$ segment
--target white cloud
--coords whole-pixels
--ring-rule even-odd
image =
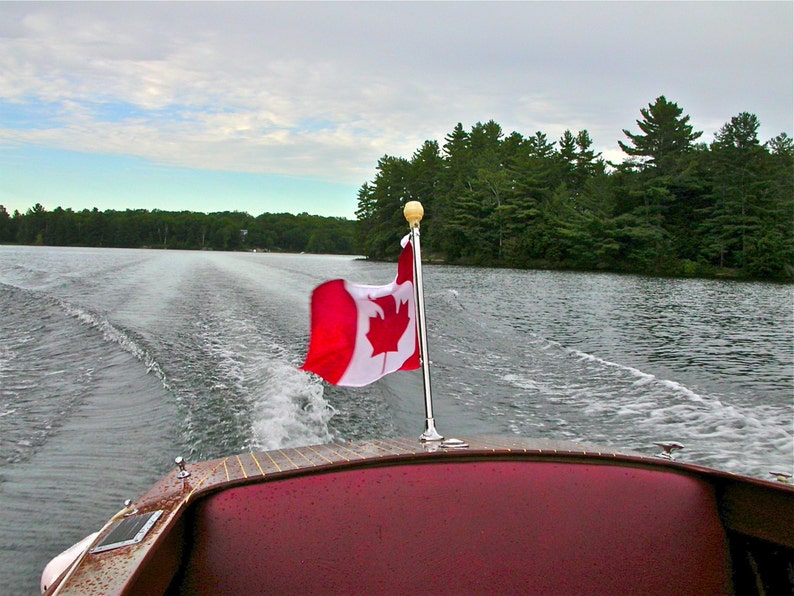
[[[466,126],[493,118],[508,132],[516,130],[528,136],[539,130],[554,140],[566,129],[588,129],[598,149],[613,158],[623,128],[633,129],[640,108],[662,93],[679,104],[708,135],[740,110],[756,111],[768,137],[785,129],[791,134],[792,71],[791,4],[787,3],[263,3],[6,3],[0,20],[0,101],[32,106],[44,102],[54,111],[51,125],[34,129],[8,126],[0,114],[0,139],[91,152],[129,154],[186,167],[313,176],[355,184],[371,177],[377,159],[385,153],[408,156],[427,138],[443,139],[459,120]]]

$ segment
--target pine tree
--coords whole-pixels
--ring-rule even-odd
[[[634,134],[624,129],[623,132],[631,142],[632,147],[618,140],[618,143],[622,150],[630,156],[647,159],[646,164],[654,166],[659,170],[667,170],[672,166],[675,157],[690,150],[693,142],[701,136],[702,132],[693,132],[693,128],[689,123],[690,116],[682,116],[683,111],[676,103],[668,102],[664,96],[660,96],[646,108],[640,109],[643,119],[636,122],[643,134]]]

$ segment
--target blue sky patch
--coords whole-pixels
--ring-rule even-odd
[[[0,128],[19,130],[43,130],[61,126],[62,122],[59,115],[61,108],[60,104],[52,102],[33,101],[25,102],[11,102],[0,99]]]

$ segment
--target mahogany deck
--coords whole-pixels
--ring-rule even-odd
[[[794,526],[794,487],[756,480],[637,454],[622,454],[569,442],[529,440],[518,437],[479,437],[466,440],[467,449],[444,449],[436,444],[423,444],[415,439],[384,439],[341,444],[318,445],[242,454],[205,462],[187,463],[188,478],[178,479],[176,469],[134,503],[139,512],[163,510],[161,518],[141,543],[86,556],[57,594],[181,593],[184,586],[193,586],[188,592],[201,592],[186,574],[195,566],[196,556],[212,552],[212,545],[202,541],[201,516],[212,510],[211,501],[231,489],[253,487],[254,491],[266,490],[268,482],[303,478],[301,489],[310,492],[311,476],[402,466],[418,475],[430,469],[416,464],[436,464],[441,471],[444,465],[489,462],[526,463],[510,475],[526,474],[527,487],[547,486],[560,476],[572,476],[570,485],[556,497],[562,508],[567,497],[572,505],[581,506],[573,497],[586,478],[589,485],[601,469],[613,479],[605,487],[628,478],[659,478],[659,486],[669,485],[669,474],[685,477],[698,495],[704,486],[712,496],[714,513],[721,521],[719,532],[728,538],[724,551],[736,549],[734,536],[774,545],[783,553],[783,564],[794,559]],[[662,499],[653,489],[638,494],[640,484],[632,479],[620,490],[634,491],[632,498],[646,500],[648,509],[659,507],[660,519],[664,519],[665,508],[676,507],[677,498]],[[485,478],[462,475],[466,483],[483,485],[497,495],[501,487]],[[326,507],[344,509],[348,493],[339,493]],[[543,462],[556,464],[555,475],[550,477],[542,466]],[[448,506],[466,509],[468,500],[462,498]],[[236,529],[257,525],[254,517]],[[708,497],[696,497],[695,502],[708,503]],[[734,585],[742,585],[743,578],[733,578]],[[367,502],[363,496],[357,506],[362,508]],[[317,523],[331,523],[323,517]],[[591,476],[576,477],[584,471]],[[373,478],[386,478],[376,472]],[[659,551],[658,558],[668,555]],[[487,502],[484,492],[479,497]],[[454,531],[465,531],[463,526]]]

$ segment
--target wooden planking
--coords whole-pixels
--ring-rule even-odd
[[[87,557],[75,575],[74,593],[86,594],[91,593],[103,594],[121,592],[163,533],[166,540],[175,540],[166,529],[171,521],[177,520],[174,526],[178,529],[182,513],[192,500],[221,488],[294,473],[317,468],[332,468],[358,462],[387,463],[403,458],[407,461],[439,461],[451,457],[459,460],[478,459],[492,455],[539,457],[551,461],[597,462],[615,458],[623,465],[679,470],[705,478],[718,487],[724,520],[730,529],[792,547],[794,542],[790,525],[786,524],[792,501],[791,488],[688,465],[665,461],[647,454],[627,453],[619,454],[610,449],[564,441],[529,439],[516,436],[502,437],[478,437],[466,440],[469,448],[445,450],[440,443],[422,443],[416,438],[392,438],[300,447],[234,455],[212,461],[186,464],[190,477],[179,479],[175,469],[134,504],[143,512],[162,508],[166,513],[142,543]],[[79,578],[88,583],[80,584]]]
[[[167,476],[138,502],[145,505],[163,499],[167,493],[172,499],[181,493],[189,498],[212,487],[278,474],[358,461],[410,456],[422,457],[430,454],[443,455],[445,450],[441,443],[423,443],[417,438],[385,438],[349,443],[336,443],[288,448],[234,455],[222,459],[186,464],[190,476],[182,481],[176,478],[176,470]],[[547,454],[567,453],[571,454],[616,455],[612,450],[589,447],[567,441],[541,440],[529,440],[517,437],[478,437],[467,441],[469,448],[448,450],[454,454],[483,451],[492,452]],[[641,454],[626,454],[636,456]]]

